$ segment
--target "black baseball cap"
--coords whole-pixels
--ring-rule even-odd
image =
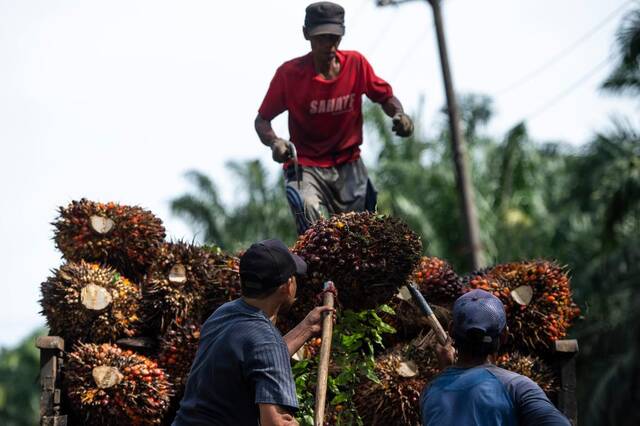
[[[343,7],[337,4],[330,2],[318,2],[309,5],[306,9],[305,21],[304,25],[309,36],[313,36],[325,34],[331,34],[343,36],[345,32],[344,18],[345,12]]]
[[[302,258],[290,252],[286,245],[282,241],[275,239],[269,239],[255,243],[241,256],[239,265],[241,282],[242,287],[260,290],[265,290],[276,287],[286,282],[289,278],[295,274],[302,275],[306,274],[307,269],[307,265]]]
[[[454,338],[471,343],[491,343],[497,340],[506,326],[506,315],[503,303],[494,295],[486,291],[479,289],[475,289],[463,295],[456,300],[453,307],[453,330]]]

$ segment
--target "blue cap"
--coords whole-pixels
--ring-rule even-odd
[[[465,294],[456,300],[453,307],[453,333],[455,338],[470,342],[483,343],[490,343],[499,337],[506,325],[506,315],[503,303],[494,295],[486,291],[479,289],[475,289]]]

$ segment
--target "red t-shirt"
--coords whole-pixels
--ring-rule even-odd
[[[337,51],[337,58],[341,65],[340,74],[334,80],[326,80],[316,73],[311,53],[284,63],[277,70],[259,110],[259,115],[264,119],[270,121],[285,110],[289,111],[289,126],[290,138],[296,147],[300,164],[304,166],[328,167],[357,160],[360,154],[359,146],[362,142],[362,93],[374,102],[383,103],[393,95],[391,86],[376,75],[367,60],[357,51]]]

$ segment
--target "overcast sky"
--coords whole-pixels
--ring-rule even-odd
[[[13,344],[45,320],[39,315],[39,285],[61,261],[50,238],[57,207],[79,198],[135,204],[149,208],[164,220],[170,238],[193,237],[190,228],[169,214],[168,201],[189,188],[182,175],[194,167],[212,175],[230,202],[235,191],[223,166],[230,159],[270,159],[270,152],[257,141],[252,122],[276,67],[285,60],[305,54],[309,47],[300,33],[307,1],[119,0],[0,0],[0,201],[0,264],[2,273],[0,307],[0,346]],[[635,3],[621,0],[445,0],[443,8],[454,80],[458,91],[495,95],[496,116],[487,131],[496,137],[527,116],[530,133],[538,140],[561,140],[582,145],[616,113],[637,117],[637,103],[601,94],[597,87],[612,66],[612,41],[621,17]],[[430,8],[421,0],[395,7],[376,8],[374,0],[345,1],[347,32],[340,48],[358,50],[367,56],[379,76],[388,80],[410,113],[423,95],[427,103],[422,119],[429,131],[444,100]],[[286,138],[286,115],[276,118],[275,130]],[[533,78],[525,78],[542,67]]]

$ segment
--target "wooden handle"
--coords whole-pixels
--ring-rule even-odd
[[[424,297],[420,292],[414,283],[409,283],[407,286],[414,300],[426,318],[434,332],[439,343],[444,346],[448,340],[448,336],[446,332],[443,328]]]
[[[318,375],[315,399],[315,415],[314,426],[322,426],[324,422],[324,417],[326,398],[328,373],[330,357],[331,344],[333,329],[333,317],[329,311],[324,314],[322,329],[322,339],[320,351],[320,357],[318,369]],[[328,306],[333,308],[334,304],[334,295],[332,291],[335,289],[333,282],[327,281],[324,286],[323,306]]]
[[[427,317],[428,322],[433,330],[439,343],[443,346],[445,346],[448,339],[448,335],[440,323],[435,314],[430,315],[432,316]]]

